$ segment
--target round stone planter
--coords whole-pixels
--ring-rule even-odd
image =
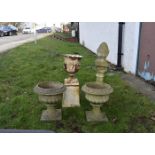
[[[55,82],[51,81],[49,82],[41,82],[37,84],[34,88],[34,92],[39,95],[39,101],[45,103],[47,107],[47,110],[44,110],[42,113],[41,120],[44,121],[61,120],[62,116],[61,115],[61,109],[55,109],[55,107],[56,103],[57,103],[62,100],[63,92],[65,91],[65,87],[62,83],[58,82]]]
[[[92,111],[86,111],[86,115],[87,121],[108,121],[108,119],[105,113],[101,112],[100,108],[103,104],[104,103],[108,101],[109,99],[109,95],[113,92],[113,88],[108,84],[104,83],[90,82],[86,83],[82,88],[82,91],[85,92],[85,96],[86,98],[90,103],[92,107]]]

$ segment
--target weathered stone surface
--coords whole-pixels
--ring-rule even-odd
[[[51,110],[53,112],[50,112],[50,109],[46,109],[48,110],[43,110],[41,117],[41,119],[39,120],[44,121],[50,121],[61,120],[62,119],[61,110],[62,109],[54,109],[53,111]]]
[[[97,53],[98,57],[102,57],[106,58],[107,57],[109,53],[109,49],[107,43],[103,42],[104,43],[101,43],[97,50]]]
[[[103,111],[102,113],[98,113],[96,116],[93,111],[86,111],[86,118],[88,122],[98,121],[101,122],[99,121],[104,122],[108,122],[108,119],[105,113]]]
[[[34,89],[34,92],[39,95],[39,101],[45,103],[47,107],[47,110],[44,110],[41,117],[41,121],[46,121],[61,120],[61,109],[55,109],[55,104],[60,101],[62,100],[63,92],[65,91],[65,87],[62,83],[58,82],[48,81],[50,82],[41,82],[36,85]]]
[[[69,73],[69,77],[64,80],[64,84],[66,87],[66,89],[63,95],[63,102],[62,107],[71,107],[80,106],[79,91],[79,82],[77,78],[75,78],[75,74],[80,68],[80,61],[82,57],[83,56],[78,55],[66,54],[64,56],[64,67],[65,71]]]
[[[100,108],[102,105],[103,104],[109,100],[109,96],[113,91],[112,87],[108,84],[104,83],[90,82],[86,83],[82,88],[82,89],[85,93],[85,98],[90,102],[92,107],[93,107],[92,111],[87,111],[86,114],[87,121],[103,121],[107,122],[108,120],[108,119],[105,114],[106,113],[101,112]]]
[[[64,68],[70,75],[74,75],[77,71],[78,73],[78,71],[80,68],[80,60],[82,57],[82,56],[74,54],[75,55],[71,54],[65,54],[64,57]]]
[[[82,89],[85,93],[85,97],[90,103],[92,107],[92,111],[87,111],[86,114],[87,121],[108,121],[108,119],[105,114],[106,113],[101,112],[100,107],[101,107],[103,103],[107,102],[109,99],[109,95],[113,92],[113,88],[110,85],[103,82],[104,77],[104,73],[107,71],[108,63],[106,60],[106,58],[108,55],[109,51],[108,47],[106,43],[102,43],[99,47],[97,51],[97,58],[95,62],[96,66],[97,73],[96,74],[96,81],[94,82],[89,82],[82,86]]]
[[[102,83],[104,79],[104,73],[107,71],[108,63],[106,60],[107,55],[108,57],[109,51],[108,47],[106,43],[102,43],[97,50],[97,57],[95,63],[97,72],[96,75],[96,81],[100,83]]]
[[[93,108],[92,111],[87,111],[86,114],[87,121],[103,121],[107,122],[108,120],[108,119],[105,113],[103,112],[101,112],[100,108],[102,104],[90,103],[91,104]]]
[[[109,84],[105,83],[89,82],[87,82],[82,88],[83,91],[93,95],[100,96],[104,96],[108,95],[113,92],[113,89]]]
[[[63,100],[62,107],[77,107],[75,106],[79,107],[80,106],[79,91],[79,86],[77,85],[75,86],[66,86],[66,89],[63,95]]]
[[[78,87],[79,83],[79,82],[77,78],[73,77],[68,77],[70,78],[66,78],[64,81],[64,85],[67,86],[76,86],[77,85]]]

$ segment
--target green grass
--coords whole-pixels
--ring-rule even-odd
[[[40,81],[46,81],[50,80],[63,82],[64,78],[68,76],[63,67],[63,58],[62,54],[67,53],[79,53],[84,57],[81,61],[81,68],[76,76],[77,76],[80,82],[80,87],[86,82],[95,80],[95,70],[94,63],[96,56],[88,50],[77,43],[72,43],[49,39],[51,37],[47,37],[38,41],[37,46],[33,43],[28,43],[13,49],[6,53],[0,55],[0,128],[32,129],[40,129],[53,130],[57,132],[155,132],[155,123],[149,119],[150,115],[155,109],[155,104],[148,99],[131,88],[122,81],[118,72],[111,76],[107,74],[105,80],[107,83],[111,84],[114,89],[114,93],[110,97],[110,101],[101,108],[105,111],[109,119],[109,123],[95,122],[90,123],[86,121],[85,115],[85,111],[92,109],[88,101],[84,98],[84,93],[80,91],[80,98],[81,108],[66,108],[62,109],[63,120],[49,123],[41,122],[40,118],[42,110],[46,108],[43,104],[38,101],[37,95],[33,93],[33,87]]]
[[[66,32],[68,33],[62,32],[56,32],[55,34],[60,36],[64,38],[71,38],[72,36],[71,37],[71,32]]]

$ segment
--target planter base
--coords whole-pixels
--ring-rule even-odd
[[[39,120],[44,121],[52,121],[61,120],[62,119],[61,110],[62,109],[56,109],[54,113],[50,114],[52,113],[48,114],[50,113],[46,110],[43,111],[41,117],[41,119]]]
[[[94,114],[94,112],[92,111],[86,111],[86,118],[88,122],[96,121],[103,122],[108,122],[108,119],[105,113]]]

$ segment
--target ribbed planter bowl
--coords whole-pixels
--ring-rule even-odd
[[[44,121],[61,120],[61,109],[55,109],[55,104],[62,100],[63,94],[64,90],[65,92],[65,87],[62,83],[58,82],[51,81],[47,82],[41,82],[37,84],[34,88],[34,91],[37,95],[38,93],[39,101],[45,103],[47,107],[47,110],[44,110],[41,117],[41,120]]]
[[[104,83],[90,82],[86,83],[82,88],[82,90],[85,94],[86,99],[89,101],[93,108],[92,111],[87,111],[86,113],[87,121],[108,121],[108,119],[105,114],[101,112],[100,108],[103,104],[109,100],[109,95],[113,92],[113,88],[108,84]]]

